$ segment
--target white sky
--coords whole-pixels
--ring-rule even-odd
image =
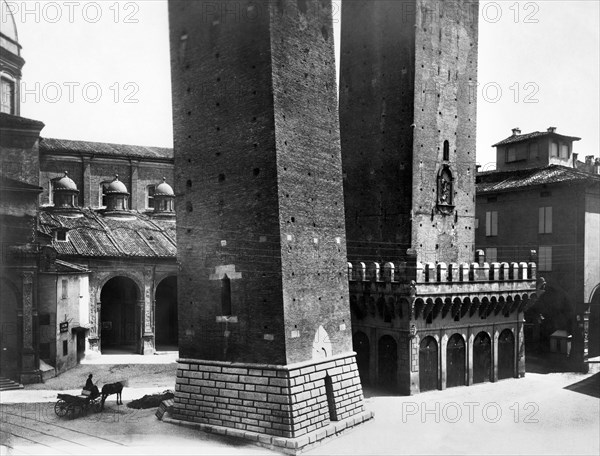
[[[71,139],[172,147],[170,76],[167,6],[166,1],[27,1],[8,1],[14,9],[25,64],[22,88],[30,92],[22,95],[21,115],[45,122],[42,136]],[[524,133],[556,126],[559,133],[582,137],[574,148],[582,160],[585,155],[599,155],[599,83],[600,1],[570,1],[505,2],[480,1],[479,71],[477,153],[479,162],[484,165],[495,161],[491,144],[509,136],[513,127],[520,127]],[[335,39],[339,45],[340,2],[334,2]]]

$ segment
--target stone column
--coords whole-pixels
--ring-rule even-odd
[[[524,321],[522,318],[522,314],[519,315],[519,320],[517,324],[516,339],[516,345],[517,369],[517,373],[518,377],[524,377],[526,368],[525,365],[525,356],[524,333]]]
[[[474,336],[471,332],[470,325],[467,329],[467,385],[470,386],[473,384],[473,348]]]
[[[493,329],[491,339],[492,347],[491,345],[492,365],[492,378],[490,379],[493,383],[498,381],[498,351],[499,331]]]
[[[35,329],[33,324],[34,304],[34,271],[25,271],[22,275],[22,338],[21,367],[20,382],[24,384],[39,382],[41,381],[41,375],[36,362],[36,351],[33,345],[33,332]]]
[[[439,372],[440,376],[438,382],[439,388],[443,390],[446,389],[447,373],[447,348],[448,338],[447,334],[443,334],[440,339],[439,347],[440,353],[439,352],[440,360],[440,367]]]
[[[152,267],[146,267],[144,270],[144,296],[138,303],[140,319],[140,324],[141,342],[140,353],[146,355],[152,355],[155,351],[155,334],[152,325],[152,318],[154,298],[153,294],[154,286],[154,271]]]

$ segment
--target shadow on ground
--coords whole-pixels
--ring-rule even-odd
[[[597,373],[583,380],[567,386],[564,389],[598,398],[600,398],[600,373]]]

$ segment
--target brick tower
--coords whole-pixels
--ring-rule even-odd
[[[472,261],[474,250],[476,112],[475,87],[477,74],[478,2],[444,2],[436,0],[382,0],[372,1],[358,0],[343,3],[342,12],[342,46],[340,96],[340,115],[349,260],[372,261],[404,257],[408,248],[416,250],[418,261],[438,261],[449,262]]]
[[[173,418],[197,423],[213,430],[297,449],[372,416],[363,410],[363,397],[352,346],[349,309],[340,144],[337,109],[331,2],[322,0],[257,1],[169,1],[173,105],[178,254],[181,266],[178,282],[180,354]]]
[[[340,116],[348,253],[351,264],[350,293],[354,346],[362,379],[409,394],[524,375],[523,310],[537,299],[535,263],[486,263],[481,253],[475,259],[475,168],[478,2],[469,0],[448,2],[433,0],[358,0],[342,2],[342,49],[340,92]]]

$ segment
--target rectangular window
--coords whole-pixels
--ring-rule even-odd
[[[148,185],[146,188],[146,208],[148,209],[152,209],[155,207],[154,204],[154,197],[156,185]]]
[[[497,211],[487,211],[486,214],[486,236],[498,236],[498,216]]]
[[[516,148],[512,147],[511,147],[507,149],[506,154],[506,161],[507,163],[517,161],[517,159]]]
[[[478,229],[479,227],[479,218],[476,218],[475,221],[475,229]]]
[[[67,356],[68,354],[68,342],[69,341],[65,340],[63,342],[63,356]]]
[[[551,143],[550,144],[550,153],[551,157],[558,157],[558,144],[554,142],[553,142]]]
[[[59,241],[66,241],[67,239],[67,232],[63,230],[58,230],[60,231],[56,231],[56,240]]]
[[[497,262],[497,248],[486,248],[485,252],[486,256],[486,262],[490,263]]]
[[[0,112],[15,115],[15,83],[10,80],[5,78],[1,78],[0,83]]]
[[[66,299],[68,296],[68,280],[64,279],[63,278],[61,285],[62,283],[62,299]]]
[[[539,228],[538,230],[539,234],[548,234],[552,233],[552,207],[539,207]]]
[[[560,149],[560,158],[563,159],[568,159],[569,155],[569,146],[565,144],[561,144]]]
[[[538,271],[552,271],[552,246],[540,246],[538,254]]]
[[[537,159],[539,156],[539,151],[538,144],[536,143],[533,143],[529,144],[529,159]]]
[[[106,194],[107,188],[109,185],[111,181],[106,181],[101,183],[100,182],[99,191],[99,201],[98,203],[100,208],[105,208],[107,203],[106,198]]]

